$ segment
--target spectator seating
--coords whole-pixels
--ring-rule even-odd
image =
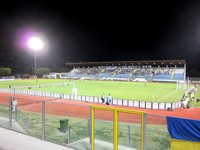
[[[102,80],[100,79],[119,80],[133,80],[137,78],[142,78],[149,81],[172,81],[183,80],[184,78],[185,72],[184,68],[172,67],[153,67],[149,65],[147,66],[107,66],[95,67],[79,68],[75,68],[69,72],[67,73],[63,73],[62,72],[61,77],[68,78],[74,78],[81,79],[79,78],[90,79],[97,79]]]

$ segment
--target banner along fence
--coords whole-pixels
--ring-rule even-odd
[[[13,95],[18,94],[22,94],[34,96],[39,96],[52,98],[59,99],[63,99],[70,100],[87,102],[98,103],[102,103],[102,101],[100,97],[88,96],[74,95],[61,93],[45,92],[37,91],[25,90],[1,89],[0,88],[0,92],[12,93]],[[112,104],[114,105],[125,106],[141,108],[154,109],[166,110],[166,109],[170,108],[172,109],[181,108],[181,102],[166,103],[160,102],[144,102],[136,100],[132,100],[116,99],[112,99]]]

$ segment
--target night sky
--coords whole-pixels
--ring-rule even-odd
[[[41,2],[33,2],[29,1],[25,3],[19,2],[9,2],[9,4],[1,4],[0,9],[0,52],[12,53],[12,59],[33,65],[34,63],[33,51],[31,51],[23,44],[24,40],[24,36],[28,33],[36,33],[40,35],[45,42],[45,46],[44,50],[37,53],[39,66],[47,67],[56,63],[63,65],[67,62],[77,62],[108,61],[153,60],[175,60],[180,59],[186,60],[188,69],[200,69],[200,1],[188,0],[160,0],[160,1],[120,2],[114,1],[113,3],[109,2],[96,2],[90,3],[85,1],[81,3],[77,1],[73,3],[66,1],[65,3],[57,2],[51,3],[51,1]]]

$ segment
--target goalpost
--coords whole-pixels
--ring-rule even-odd
[[[177,80],[176,86],[176,90],[185,90],[187,86],[187,85],[186,81],[182,80],[178,81]]]

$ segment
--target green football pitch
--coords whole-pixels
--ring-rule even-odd
[[[102,93],[105,93],[105,97],[106,97],[110,94],[111,94],[112,98],[116,99],[133,100],[153,102],[175,102],[180,101],[180,100],[185,92],[185,90],[176,90],[176,84],[174,83],[151,83],[149,82],[145,84],[146,83],[140,82],[132,82],[110,81],[93,81],[83,80],[85,81],[76,80],[72,81],[60,79],[36,79],[38,80],[32,79],[34,80],[24,80],[6,81],[0,82],[0,88],[9,88],[9,84],[14,89],[26,90],[41,91],[49,92],[60,93],[72,94],[72,89],[77,87],[78,95],[93,96],[95,96],[100,97]]]

